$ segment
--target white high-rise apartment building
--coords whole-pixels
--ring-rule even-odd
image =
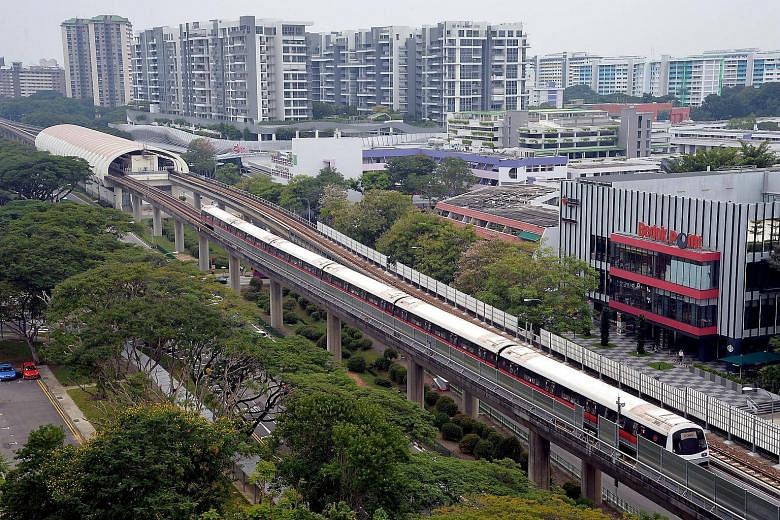
[[[448,112],[523,110],[527,106],[526,77],[526,36],[521,23],[492,25],[484,22],[457,21],[453,22],[443,22],[431,27],[423,27],[417,35],[415,80],[416,94],[415,115],[443,123]]]
[[[678,57],[663,56],[656,59],[641,57],[599,57],[581,53],[560,53],[534,57],[530,62],[533,68],[531,75],[534,79],[536,88],[544,88],[552,85],[564,88],[576,85],[586,85],[601,95],[620,93],[638,97],[648,93],[654,96],[674,95],[683,106],[699,106],[709,94],[719,94],[723,88],[739,86],[757,86],[767,82],[780,82],[780,51],[760,51],[756,49],[739,49],[722,51],[710,51],[697,55]]]
[[[61,23],[64,60],[66,95],[74,98],[91,99],[96,106],[114,107],[128,104],[132,99],[132,48],[133,37],[132,26],[128,19],[112,15],[103,15],[88,19],[72,18]]]
[[[137,33],[134,44],[134,74],[138,99],[149,101],[153,110],[176,115],[240,122],[257,122],[273,120],[296,120],[310,118],[310,108],[305,27],[307,23],[257,19],[251,15],[233,21],[219,20],[184,23],[175,28],[161,27]]]

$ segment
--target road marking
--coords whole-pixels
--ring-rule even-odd
[[[56,398],[51,393],[41,379],[37,379],[37,384],[63,421],[71,433],[74,438],[79,444],[83,444],[85,440],[81,433],[74,426],[69,418],[62,409]]]

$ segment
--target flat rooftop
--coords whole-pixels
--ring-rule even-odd
[[[773,168],[691,172],[679,173],[642,173],[627,175],[610,174],[591,178],[579,178],[577,182],[600,185],[606,185],[618,189],[667,194],[683,197],[739,203],[762,203],[770,199],[780,199],[780,167]]]
[[[555,193],[557,189],[546,186],[532,185],[518,185],[514,186],[492,186],[480,188],[442,201],[442,203],[469,209],[543,227],[554,227],[558,225],[558,209],[547,206],[536,205],[531,203],[534,199]]]

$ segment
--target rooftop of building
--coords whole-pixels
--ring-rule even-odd
[[[590,178],[581,178],[576,181],[587,184],[606,185],[617,189],[666,194],[682,197],[738,203],[760,203],[776,200],[780,201],[780,166],[771,168],[753,168],[675,173],[642,173],[627,175],[611,174]]]
[[[119,23],[122,22],[126,23],[130,23],[129,19],[121,16],[115,15],[100,15],[89,18],[71,18],[66,20],[62,22],[62,25],[69,24],[75,24],[87,22],[91,21],[96,22],[115,22]]]
[[[614,158],[613,159],[597,160],[584,162],[570,161],[568,165],[568,169],[580,169],[584,170],[591,169],[601,169],[611,167],[624,167],[628,168],[651,167],[659,167],[657,161],[630,160],[626,159]]]
[[[558,190],[552,187],[536,185],[516,185],[514,186],[490,186],[477,189],[442,201],[442,203],[469,209],[542,227],[554,227],[558,225],[558,210],[552,207],[531,203],[537,199],[555,194]]]
[[[568,159],[564,156],[542,157],[518,157],[496,153],[492,154],[481,154],[421,147],[411,148],[376,148],[363,150],[363,159],[376,159],[400,157],[419,155],[425,155],[440,160],[451,157],[460,158],[467,162],[489,165],[493,167],[517,167],[533,165],[567,165]]]

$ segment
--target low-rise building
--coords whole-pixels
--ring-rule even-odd
[[[772,151],[780,152],[780,131],[731,129],[716,127],[705,123],[679,126],[674,126],[669,129],[671,146],[678,152],[688,154],[720,147],[740,147],[741,141],[756,145],[766,141]]]
[[[578,258],[589,263],[599,273],[599,286],[590,296],[598,306],[607,306],[629,320],[644,317],[650,326],[648,341],[693,353],[703,360],[765,348],[768,339],[780,332],[778,309],[780,294],[780,273],[765,261],[780,245],[780,169],[751,170],[665,174],[610,175],[562,182],[560,205],[560,254]]]
[[[482,238],[497,239],[515,243],[529,243],[542,245],[546,247],[557,248],[559,218],[557,204],[559,192],[556,188],[537,185],[519,185],[510,187],[498,186],[484,187],[438,202],[435,209],[438,214],[462,226],[472,225],[476,234]]]
[[[46,60],[41,60],[42,62],[47,61],[46,65],[23,67],[22,62],[14,62],[9,66],[4,66],[0,57],[0,97],[16,98],[29,96],[38,92],[47,91],[53,91],[65,95],[65,73],[63,68],[57,66],[56,60],[53,65]]]

